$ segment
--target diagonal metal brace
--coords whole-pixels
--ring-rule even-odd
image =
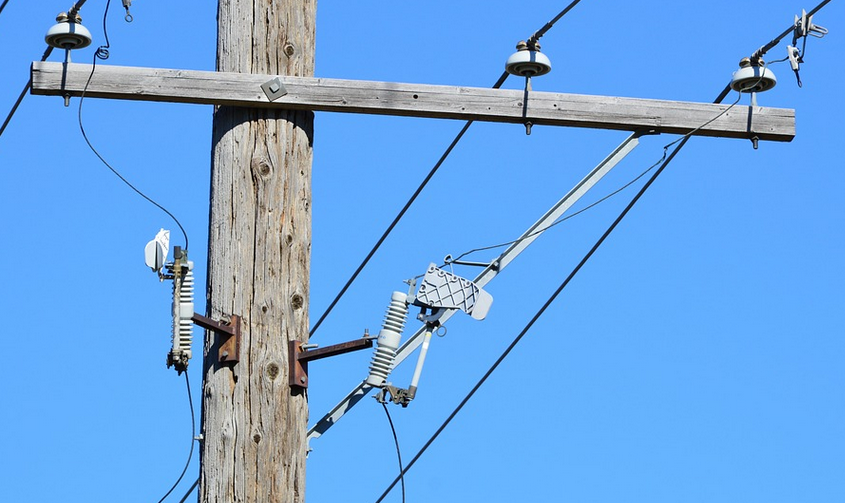
[[[295,389],[304,389],[308,387],[307,363],[311,361],[356,351],[373,347],[373,338],[364,336],[366,337],[359,339],[318,349],[307,349],[307,345],[300,341],[289,341],[289,385]]]
[[[241,341],[241,320],[239,315],[232,315],[227,317],[222,321],[217,321],[197,313],[193,313],[192,320],[195,324],[207,330],[213,331],[217,335],[218,349],[218,362],[224,364],[235,364],[239,362],[239,357]]]

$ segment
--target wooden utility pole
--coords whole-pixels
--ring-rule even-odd
[[[304,501],[307,412],[306,395],[292,392],[288,384],[288,340],[307,340],[311,230],[311,181],[313,112],[219,106],[214,112],[207,303],[212,318],[235,314],[241,317],[241,349],[237,365],[218,363],[215,333],[208,331],[204,366],[200,502],[265,502],[295,503]],[[314,69],[315,0],[219,0],[218,21],[217,71],[312,77]]]
[[[313,111],[341,112],[562,126],[624,130],[642,133],[669,133],[790,142],[795,134],[795,110],[536,92],[525,95],[524,91],[314,78],[315,0],[219,0],[218,72],[99,66],[94,74],[90,65],[35,62],[32,66],[32,94],[90,97],[211,104],[217,106],[214,117],[207,303],[211,319],[240,316],[240,350],[234,358],[220,336],[209,331],[205,341],[200,496],[201,503],[263,501],[297,503],[304,501],[307,401],[299,386],[307,383],[307,376],[289,381],[289,341],[304,341],[308,335],[311,175]]]

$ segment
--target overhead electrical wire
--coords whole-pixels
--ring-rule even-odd
[[[626,216],[684,146],[694,133],[725,114],[739,102],[743,92],[738,92],[737,100],[716,116],[688,133],[664,146],[660,166],[645,183],[621,212],[574,268],[485,373],[449,415],[407,465],[385,490],[375,503],[381,503],[400,480],[404,480],[404,476],[422,455],[486,381],[551,305]],[[761,57],[791,31],[787,30],[777,38],[757,51],[754,55]],[[731,87],[728,83],[712,103],[720,104],[731,91]],[[765,76],[765,65],[757,82],[749,85],[746,89],[753,89]],[[825,0],[810,12],[809,17],[831,0]],[[675,144],[673,151],[667,156],[668,149]],[[655,166],[651,166],[644,173],[649,171]]]
[[[187,370],[184,372],[191,417],[191,444],[187,461],[180,475],[176,481],[172,486],[158,502],[161,503],[174,491],[185,475],[190,465],[194,449],[194,445],[196,434],[196,430],[195,413],[193,405],[189,379]]]
[[[381,402],[388,420],[392,433],[396,449],[401,479],[401,486],[402,502],[405,503],[406,499],[405,482],[403,473],[404,471],[398,437],[396,431],[395,427],[388,409],[386,402]]]
[[[91,72],[80,96],[78,111],[78,119],[80,130],[85,141],[94,154],[122,181],[139,195],[160,209],[173,219],[182,231],[185,239],[185,250],[188,250],[188,236],[181,224],[172,213],[139,190],[127,180],[114,168],[108,163],[91,143],[85,131],[83,122],[82,113],[85,94],[96,70],[97,59],[108,60],[110,46],[107,25],[107,18],[111,0],[107,0],[103,16],[103,26],[105,45],[99,47],[95,52],[93,59]],[[173,492],[184,477],[190,465],[193,456],[196,433],[196,421],[188,372],[184,372],[189,407],[191,418],[191,442],[188,456],[184,467],[176,481],[157,503],[161,503]],[[81,0],[72,7],[71,11],[77,12],[85,1]]]
[[[176,224],[182,232],[185,242],[184,250],[189,250],[189,243],[188,236],[186,231],[180,222],[170,211],[147,195],[132,184],[113,167],[99,152],[90,141],[84,128],[82,114],[83,106],[85,95],[96,70],[97,59],[107,60],[109,56],[109,50],[110,45],[107,30],[107,16],[110,0],[108,0],[105,8],[105,12],[103,22],[104,35],[106,42],[105,46],[100,46],[95,53],[92,63],[92,68],[80,97],[78,109],[78,121],[81,133],[86,143],[92,151],[108,169],[126,185],[136,193],[169,216]]]
[[[523,338],[532,327],[608,237],[633,207],[690,138],[691,132],[665,147],[661,165],[640,189],[634,197],[597,241],[519,333],[452,412],[412,459],[376,501],[376,503],[382,502],[396,484],[409,470],[461,410]],[[666,151],[674,143],[678,144],[667,158]],[[720,94],[715,103],[720,103],[728,93]],[[728,86],[727,91],[731,90]]]
[[[468,120],[415,191],[372,248],[310,330],[309,337],[313,337],[317,330],[349,288],[410,207],[467,131],[474,121]],[[556,16],[539,30],[532,35],[531,39],[536,41],[550,29],[581,0],[574,0]],[[504,71],[492,88],[499,89],[510,75]]]
[[[27,81],[27,82],[3,123],[0,127],[0,137],[7,127],[19,106],[31,87],[31,79]],[[48,46],[41,58],[42,63],[48,58],[54,49],[52,46]]]
[[[735,101],[713,118],[687,133],[683,136],[668,144],[663,147],[663,156],[657,161],[625,184],[586,206],[568,215],[561,217],[545,227],[539,229],[518,239],[498,244],[471,249],[453,258],[448,256],[445,265],[454,263],[469,255],[477,252],[495,249],[516,244],[520,242],[538,235],[566,221],[587,211],[604,202],[623,191],[635,183],[663,162],[666,158],[668,149],[685,138],[692,136],[693,134],[721,117],[737,105],[741,97],[741,93],[738,93],[738,97]],[[785,60],[779,60],[771,63],[781,62]],[[761,78],[765,75],[765,69]]]
[[[15,103],[0,128],[0,135],[1,137],[22,101],[31,87],[31,79],[27,81],[27,82]],[[76,15],[87,0],[79,0],[69,9],[68,13],[71,18]],[[53,47],[48,45],[41,59],[42,62],[46,60],[53,51]],[[4,0],[3,4],[0,7],[0,14],[8,1],[10,0]]]

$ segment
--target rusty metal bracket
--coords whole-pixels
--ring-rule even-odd
[[[214,332],[217,336],[218,348],[218,362],[222,364],[234,364],[238,362],[240,353],[241,337],[240,317],[236,315],[227,316],[223,321],[217,321],[194,312],[192,317],[192,321],[201,327]]]
[[[298,341],[289,341],[289,383],[292,388],[297,389],[304,389],[308,387],[308,362],[311,361],[369,348],[373,347],[373,338],[369,337],[359,339],[318,349],[308,349],[308,345]]]

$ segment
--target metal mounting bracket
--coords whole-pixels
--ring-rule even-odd
[[[276,77],[261,85],[262,90],[263,90],[268,98],[271,102],[286,95],[287,91],[279,78]]]
[[[363,338],[318,349],[309,349],[309,345],[305,344],[300,341],[289,341],[289,385],[295,389],[306,389],[308,386],[308,362],[311,361],[369,348],[373,347],[373,338],[366,336]]]
[[[236,315],[227,316],[223,321],[217,321],[194,312],[192,321],[201,327],[214,332],[217,336],[218,348],[218,362],[222,364],[235,364],[239,362],[239,357],[241,341],[240,317]]]

